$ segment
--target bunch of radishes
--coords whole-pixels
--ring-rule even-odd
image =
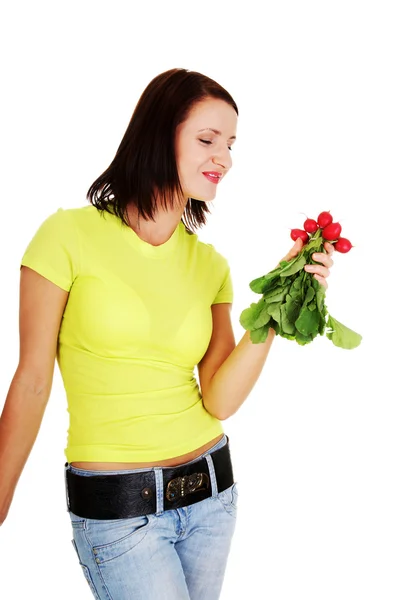
[[[323,239],[332,243],[336,251],[343,253],[348,253],[353,246],[350,241],[346,238],[340,236],[342,229],[341,225],[337,222],[333,223],[333,218],[329,211],[324,211],[319,214],[317,221],[309,218],[306,219],[303,225],[304,229],[291,229],[291,237],[294,242],[300,237],[304,243],[307,243],[318,230],[321,229],[321,235]]]

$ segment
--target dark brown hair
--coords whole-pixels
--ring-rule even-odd
[[[128,126],[111,164],[94,182],[88,190],[87,197],[100,211],[115,212],[127,226],[126,208],[130,202],[137,207],[139,216],[147,220],[153,219],[156,208],[155,192],[157,191],[164,207],[174,207],[174,197],[182,198],[183,194],[179,179],[175,151],[175,132],[178,125],[184,122],[193,106],[198,102],[210,97],[224,100],[238,113],[238,108],[230,94],[219,84],[205,75],[185,69],[175,68],[160,74],[151,81],[143,92],[136,106]],[[210,210],[205,202],[190,198],[186,205],[182,220],[187,230],[192,232],[206,223],[206,215]]]

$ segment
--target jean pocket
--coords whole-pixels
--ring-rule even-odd
[[[87,537],[90,541],[96,562],[99,564],[113,560],[136,547],[146,536],[151,529],[155,526],[157,517],[154,515],[147,515],[138,517],[110,520],[100,520],[86,519],[86,530]]]
[[[97,592],[90,574],[89,568],[84,564],[81,561],[75,540],[73,539],[72,538],[71,542],[75,550],[78,557],[79,563],[82,569],[82,571],[87,582],[90,588],[93,595],[96,599],[97,600],[101,600],[100,597]]]
[[[238,494],[237,483],[235,482],[232,486],[221,492],[217,496],[218,499],[227,513],[233,517],[236,517],[238,498]]]

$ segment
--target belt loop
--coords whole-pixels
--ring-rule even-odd
[[[210,454],[207,454],[205,457],[206,460],[208,465],[210,477],[212,494],[212,497],[216,497],[218,493],[218,489],[217,485],[215,469],[214,464],[212,458]]]
[[[154,469],[156,488],[156,516],[161,515],[164,511],[164,492],[163,473],[162,468],[156,467]]]

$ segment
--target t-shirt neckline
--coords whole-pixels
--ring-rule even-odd
[[[161,245],[155,246],[141,239],[135,231],[131,227],[126,225],[120,218],[119,215],[107,213],[110,218],[117,221],[120,226],[121,233],[126,240],[130,244],[141,253],[146,256],[153,258],[162,258],[172,252],[177,246],[182,235],[184,227],[184,224],[180,221],[169,239]]]

